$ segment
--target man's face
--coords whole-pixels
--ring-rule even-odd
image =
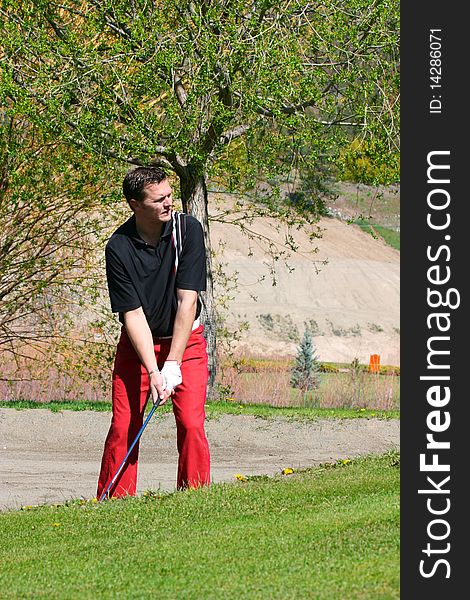
[[[132,206],[136,214],[140,219],[144,219],[149,222],[158,223],[165,223],[171,220],[173,199],[172,196],[172,190],[168,180],[164,179],[162,182],[150,184],[145,187],[145,195],[144,199],[139,201],[135,200],[131,200]]]

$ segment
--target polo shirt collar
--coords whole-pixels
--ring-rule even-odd
[[[136,228],[136,221],[134,213],[127,221],[126,226],[127,232],[130,238],[139,243],[145,245],[146,243],[139,235]],[[172,215],[172,219],[165,224],[161,235],[159,240],[163,240],[171,237],[172,232],[173,218],[173,213]]]

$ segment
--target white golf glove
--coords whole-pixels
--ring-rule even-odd
[[[180,367],[176,360],[167,360],[162,368],[161,373],[164,379],[164,388],[171,392],[176,387],[182,383],[182,376]]]

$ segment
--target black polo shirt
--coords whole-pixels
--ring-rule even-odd
[[[159,242],[155,248],[141,239],[136,230],[135,216],[133,215],[112,234],[105,248],[107,280],[112,311],[119,313],[119,320],[123,323],[123,313],[142,307],[154,337],[171,336],[177,307],[176,288],[198,291],[206,290],[206,256],[202,226],[198,220],[190,215],[185,215],[185,229],[177,270],[175,270],[176,250],[172,235],[175,213],[171,220],[165,224]],[[197,317],[200,312],[200,304],[198,300]]]

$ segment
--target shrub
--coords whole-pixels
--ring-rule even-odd
[[[340,371],[339,367],[336,366],[330,363],[321,363],[320,366],[320,372],[327,373],[339,373]]]

